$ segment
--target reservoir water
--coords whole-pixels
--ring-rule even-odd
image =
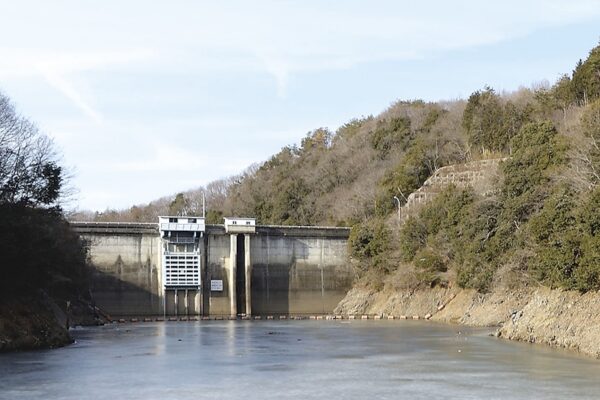
[[[488,329],[475,329],[416,321],[200,321],[109,325],[74,330],[75,344],[60,349],[6,354],[0,354],[0,399],[146,399],[370,399],[549,399],[600,398],[600,361],[541,346],[510,342],[490,337]]]

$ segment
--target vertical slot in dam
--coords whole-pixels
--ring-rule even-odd
[[[237,236],[236,251],[237,249],[236,258],[236,293],[237,315],[246,313],[246,291],[245,256],[245,234],[238,234]]]

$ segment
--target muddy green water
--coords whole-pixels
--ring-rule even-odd
[[[489,330],[443,325],[417,321],[202,321],[198,322],[182,322],[123,324],[74,330],[75,344],[61,349],[0,355],[0,399],[162,399],[519,399],[600,399],[600,361],[545,347],[504,341],[489,336]]]

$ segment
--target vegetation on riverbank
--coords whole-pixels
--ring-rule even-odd
[[[70,228],[61,210],[60,201],[65,189],[65,174],[51,140],[37,129],[30,121],[18,115],[8,98],[0,94],[0,252],[2,259],[0,266],[0,351],[5,350],[63,345],[71,341],[66,330],[67,318],[78,318],[83,314],[93,314],[88,306],[90,299],[88,283],[87,251],[84,243]]]

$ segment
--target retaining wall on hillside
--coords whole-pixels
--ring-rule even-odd
[[[428,178],[421,187],[407,197],[407,201],[398,211],[400,221],[404,222],[411,216],[415,215],[424,205],[428,203],[439,193],[451,184],[460,188],[471,187],[478,193],[484,195],[488,194],[494,191],[494,181],[497,174],[499,163],[506,159],[490,159],[488,160],[481,160],[438,168],[431,177]]]

